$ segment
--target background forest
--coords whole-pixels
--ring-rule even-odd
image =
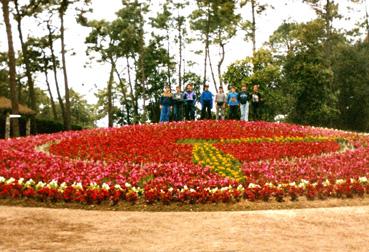
[[[90,19],[88,14],[94,11],[90,5],[90,0],[1,0],[2,10],[1,24],[8,40],[0,43],[9,45],[9,50],[0,54],[0,95],[10,98],[14,104],[18,103],[25,104],[38,113],[33,118],[33,133],[45,132],[44,125],[56,130],[96,127],[97,120],[108,117],[107,126],[155,122],[159,120],[159,100],[165,84],[183,86],[192,82],[199,93],[204,83],[209,83],[213,92],[217,91],[220,86],[248,84],[259,84],[264,100],[262,111],[262,120],[273,121],[276,115],[286,115],[287,122],[361,131],[369,131],[369,20],[366,0],[300,0],[315,11],[316,17],[310,21],[301,23],[285,20],[262,46],[258,46],[259,17],[273,7],[274,1],[240,0],[201,0],[193,2],[170,0],[160,1],[160,10],[154,9],[150,1],[124,0],[112,21]],[[103,63],[109,66],[109,71],[98,73],[107,77],[105,88],[92,87],[98,102],[91,105],[68,80],[68,69],[74,66],[68,64],[68,58],[73,56],[73,51],[65,48],[65,35],[68,31],[64,21],[66,14],[75,16],[76,24],[90,29],[85,41],[90,62],[80,62],[91,67],[96,63]],[[246,43],[252,43],[252,55],[228,65],[223,65],[229,49],[228,45],[238,34],[243,34]],[[364,15],[355,18],[356,24],[348,29],[336,28],[336,22],[348,20],[354,17],[340,11],[340,5],[344,2],[349,6],[363,10]],[[35,22],[44,32],[43,36],[25,35],[26,22]],[[202,62],[194,62],[184,54],[186,48],[195,48],[194,52],[202,57]],[[18,52],[12,48],[16,39],[22,46]],[[220,57],[213,57],[215,50]]]

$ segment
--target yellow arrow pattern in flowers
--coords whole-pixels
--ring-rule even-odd
[[[210,167],[211,170],[218,173],[223,176],[227,177],[232,178],[238,181],[243,181],[245,177],[241,169],[241,164],[236,158],[217,149],[213,144],[220,143],[250,143],[273,142],[278,142],[282,143],[287,142],[317,142],[333,140],[339,142],[342,147],[342,139],[333,137],[316,136],[298,137],[280,137],[275,137],[248,138],[230,139],[212,139],[208,140],[202,139],[183,139],[178,141],[178,143],[186,144],[190,144],[194,145],[193,150],[193,161],[195,164],[199,164],[205,167],[206,166]]]
[[[206,143],[198,143],[194,144],[193,151],[193,160],[195,164],[199,164],[203,166],[208,166],[213,171],[223,176],[232,178],[238,181],[244,180],[244,176],[241,170],[241,163],[235,158],[231,154],[226,154],[216,148],[212,144]]]

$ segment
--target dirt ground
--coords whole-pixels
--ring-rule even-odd
[[[0,251],[156,251],[228,251],[328,251],[368,251],[369,237],[369,206],[286,210],[275,210],[240,212],[124,212],[64,209],[28,208],[9,206],[0,206]]]

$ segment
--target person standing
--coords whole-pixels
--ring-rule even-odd
[[[239,107],[238,94],[236,91],[236,89],[233,85],[231,88],[231,92],[228,94],[227,99],[227,103],[229,107],[229,119],[233,120],[237,120],[238,118],[238,109]]]
[[[176,86],[176,92],[177,93],[173,94],[173,103],[174,117],[174,121],[182,121],[183,119],[183,105],[184,101],[183,98],[183,94],[181,91],[180,86]]]
[[[188,84],[186,87],[186,90],[183,96],[184,103],[185,107],[185,119],[188,120],[194,120],[195,118],[195,113],[196,95],[194,91],[193,92],[193,88],[192,84]]]
[[[252,101],[253,115],[253,119],[255,120],[259,120],[261,119],[260,106],[262,99],[261,95],[259,91],[259,85],[254,85],[253,87],[252,98],[251,96]]]
[[[225,108],[227,100],[226,96],[224,93],[223,86],[219,87],[219,91],[216,95],[215,97],[216,109],[216,120],[219,120],[220,117],[222,121],[223,120],[225,119]]]
[[[164,91],[160,99],[160,107],[161,111],[160,116],[160,122],[169,122],[170,111],[172,106],[173,102],[172,94],[169,86],[165,86]]]
[[[212,115],[211,114],[211,110],[213,106],[213,96],[214,96],[209,90],[209,85],[205,84],[204,87],[204,89],[200,97],[200,102],[202,106],[201,115],[201,119],[211,119]]]
[[[241,116],[241,121],[248,121],[249,115],[249,102],[250,96],[247,90],[247,86],[244,84],[243,86],[242,84],[242,89],[240,93],[239,91],[238,98],[240,104]]]

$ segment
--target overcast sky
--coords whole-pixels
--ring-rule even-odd
[[[66,46],[68,50],[72,49],[75,55],[68,54],[67,58],[68,76],[71,87],[86,97],[90,103],[97,102],[94,93],[98,88],[102,88],[106,85],[110,67],[94,62],[84,67],[88,61],[85,53],[86,47],[84,43],[84,38],[89,34],[89,29],[82,27],[76,23],[73,15],[68,13],[66,20]],[[314,11],[300,0],[277,0],[273,1],[265,1],[273,4],[274,8],[267,11],[257,19],[257,47],[260,47],[283,21],[307,22],[315,17]],[[243,41],[243,34],[239,33],[226,47],[226,56],[223,67],[223,71],[231,63],[239,59],[242,59],[251,54],[252,47],[250,42]],[[88,15],[90,19],[105,19],[110,21],[115,18],[115,12],[121,8],[121,0],[93,0],[91,6],[94,12]],[[365,8],[358,8],[348,11],[346,1],[340,1],[340,10],[344,15],[354,17],[350,20],[341,19],[343,20],[336,22],[335,26],[348,29],[353,28],[355,23],[361,18],[365,17]],[[196,62],[202,62],[202,56],[197,56],[190,52],[202,49],[197,42],[187,46],[185,57]],[[32,35],[35,36],[45,33],[39,29],[39,24],[29,20],[25,22],[26,36]],[[6,33],[4,25],[0,25],[0,51],[7,51]],[[15,24],[13,24],[13,30],[15,45],[16,49],[20,49],[19,41]],[[217,47],[212,47],[211,51],[213,62],[217,62],[218,52]],[[36,81],[36,85],[44,89],[47,88],[41,75]],[[202,63],[194,66],[191,70],[201,75],[202,71]],[[243,7],[242,12],[243,17],[250,18],[250,9]],[[154,10],[159,10],[159,5],[162,1],[154,1]],[[196,6],[196,1],[191,1],[191,8]],[[4,24],[1,15],[0,23]],[[60,48],[57,43],[56,50]],[[175,47],[171,50],[175,53]],[[63,77],[60,73],[60,81]]]

